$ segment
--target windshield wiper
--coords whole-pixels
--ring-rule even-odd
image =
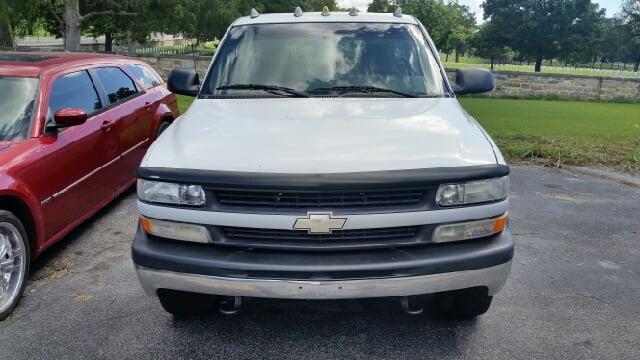
[[[386,88],[371,86],[335,86],[333,87],[325,87],[317,88],[310,90],[310,92],[323,91],[335,91],[352,92],[375,93],[379,93],[383,92],[390,93],[401,96],[415,98],[421,95],[414,93],[408,93],[396,90]]]
[[[284,93],[298,97],[309,97],[309,95],[301,91],[296,90],[291,88],[281,86],[262,84],[235,84],[231,85],[220,86],[215,89],[218,90],[225,90],[229,89],[240,90],[261,90],[266,91],[275,95],[282,95]]]

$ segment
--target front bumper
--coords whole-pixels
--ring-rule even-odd
[[[138,277],[146,293],[154,297],[158,289],[169,289],[218,295],[298,299],[324,299],[357,298],[416,295],[474,287],[487,287],[490,295],[497,293],[503,286],[509,274],[513,256],[514,244],[508,227],[504,232],[484,239],[454,243],[405,248],[349,252],[279,252],[228,248],[151,238],[139,227],[132,248],[132,254]]]

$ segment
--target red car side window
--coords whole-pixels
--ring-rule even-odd
[[[95,68],[95,73],[101,82],[107,94],[110,104],[116,103],[138,93],[138,91],[132,79],[121,70],[115,67]]]
[[[145,89],[148,89],[156,86],[162,83],[164,81],[152,69],[147,66],[142,65],[138,64],[128,64],[124,66],[131,74],[135,76],[138,81],[144,85]]]
[[[91,114],[103,107],[93,83],[91,79],[86,71],[80,71],[68,74],[59,77],[55,80],[51,89],[49,104],[49,109],[52,114],[61,109],[66,108],[79,108],[84,110],[87,114]]]

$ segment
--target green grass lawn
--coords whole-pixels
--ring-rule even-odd
[[[176,95],[177,97],[179,109],[181,113],[184,113],[188,108],[190,106],[194,99],[194,97],[187,96],[181,95]]]
[[[640,104],[630,104],[564,101],[523,100],[484,98],[467,98],[461,97],[460,101],[467,111],[478,120],[494,139],[509,163],[518,163],[532,160],[547,166],[563,166],[568,165],[598,167],[611,167],[635,172],[640,171]],[[178,95],[180,110],[184,112],[192,102],[193,98]]]
[[[460,102],[471,115],[475,117],[492,136],[509,162],[520,162],[534,159],[550,166],[574,165],[598,167],[605,166],[634,171],[640,170],[640,104],[626,104],[568,101],[520,100],[483,98],[460,98]]]

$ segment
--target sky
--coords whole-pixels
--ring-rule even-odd
[[[622,0],[592,0],[592,2],[600,4],[600,8],[607,8],[606,16],[611,17],[620,10]],[[337,0],[338,6],[346,8],[349,8],[354,6],[358,8],[362,11],[366,11],[367,7],[371,0]],[[481,22],[482,16],[482,9],[479,7],[483,0],[459,0],[459,3],[470,7],[473,13],[474,11],[479,22]]]

